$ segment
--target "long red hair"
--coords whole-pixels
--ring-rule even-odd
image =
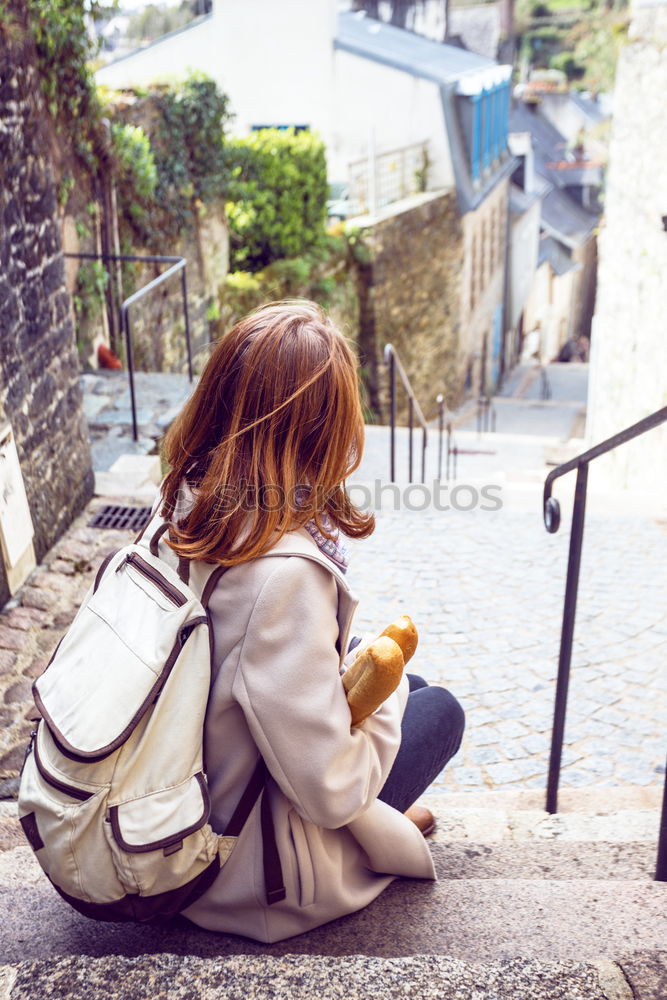
[[[183,484],[190,486],[194,503],[171,533],[171,546],[180,556],[232,565],[260,556],[271,548],[281,536],[314,518],[319,529],[329,538],[337,528],[350,537],[365,537],[374,530],[374,516],[353,506],[344,489],[344,480],[361,462],[364,427],[359,395],[356,358],[346,340],[317,305],[301,300],[270,303],[239,321],[216,345],[193,394],[165,438],[165,456],[171,468],[163,487],[162,516],[173,519]]]

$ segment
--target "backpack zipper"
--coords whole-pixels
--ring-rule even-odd
[[[45,767],[39,754],[36,739],[31,744],[37,769],[40,775],[45,782],[57,790],[79,801],[86,801],[92,797],[94,793],[66,783],[60,780],[50,773]]]
[[[177,588],[173,586],[156,570],[135,552],[129,554],[123,562],[121,562],[117,568],[116,573],[120,570],[125,563],[129,563],[140,573],[147,578],[174,604],[178,607],[180,607],[187,603],[187,600]]]

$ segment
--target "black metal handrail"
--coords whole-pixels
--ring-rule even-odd
[[[456,480],[456,474],[457,458],[459,450],[455,443],[453,444],[452,424],[450,419],[446,421],[446,409],[444,396],[440,393],[436,398],[438,409],[438,431],[439,435],[438,444],[438,480],[442,480],[443,443],[445,428],[446,430],[446,481],[449,482],[450,476],[450,467],[452,471],[452,478]]]
[[[591,461],[667,421],[667,406],[659,410],[551,471],[545,480],[543,499],[543,516],[546,529],[553,534],[560,526],[560,506],[557,499],[552,496],[552,487],[555,480],[573,470],[577,470],[562,624],[547,793],[546,808],[549,813],[557,813],[557,799],[562,757],[568,691],[585,516],[588,474],[588,467]],[[655,880],[667,881],[667,771],[666,767]]]
[[[489,430],[489,418],[491,422],[491,431],[495,433],[496,427],[496,411],[488,395],[483,394],[478,398],[477,405],[477,431],[478,435],[483,432],[487,433]]]
[[[120,307],[120,328],[125,337],[132,416],[133,440],[138,441],[137,413],[135,392],[130,307],[173,275],[181,272],[181,287],[186,343],[189,381],[192,382],[193,378],[190,331],[187,299],[186,258],[179,256],[76,253],[65,253],[64,256],[70,258],[108,261],[156,263],[168,263],[172,265],[157,277],[125,299]]]
[[[384,360],[389,370],[390,410],[390,481],[395,481],[395,439],[396,417],[396,373],[398,373],[408,397],[409,405],[409,479],[412,483],[413,467],[413,431],[415,415],[422,428],[422,443],[421,482],[425,483],[426,451],[428,440],[428,427],[421,409],[413,391],[406,373],[392,344],[386,344],[384,351]]]

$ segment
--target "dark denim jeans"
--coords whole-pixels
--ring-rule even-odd
[[[402,721],[402,737],[400,749],[386,782],[378,797],[400,811],[405,812],[421,795],[457,752],[461,744],[465,723],[464,711],[456,698],[446,689],[436,686],[430,686],[422,678],[415,675],[409,675],[410,693]]]

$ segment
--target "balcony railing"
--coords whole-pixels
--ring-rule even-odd
[[[385,206],[426,189],[428,164],[427,143],[423,142],[376,154],[370,144],[368,156],[350,163],[348,170],[350,207],[354,206],[354,214],[374,214]]]

